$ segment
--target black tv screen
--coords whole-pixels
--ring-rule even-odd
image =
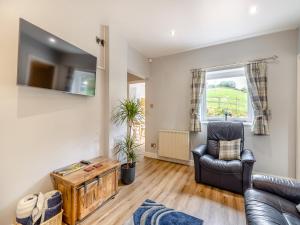
[[[81,95],[94,96],[95,94],[96,78],[97,58],[94,56],[55,36],[28,22],[20,18],[19,50],[18,59],[18,71],[17,84],[27,86],[50,89]]]

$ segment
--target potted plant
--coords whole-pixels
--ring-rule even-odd
[[[118,125],[122,125],[122,124],[126,123],[128,128],[127,131],[127,135],[118,140],[114,147],[116,155],[117,154],[125,155],[126,159],[125,163],[121,165],[121,179],[124,184],[130,184],[134,181],[135,177],[135,170],[137,155],[137,151],[141,145],[136,142],[136,138],[133,133],[133,126],[138,123],[140,123],[143,119],[143,111],[140,104],[137,100],[133,99],[126,99],[122,101],[116,108],[113,114],[113,122]]]

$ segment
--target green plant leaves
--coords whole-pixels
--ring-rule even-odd
[[[119,140],[117,142],[114,147],[115,153],[118,154],[125,154],[127,158],[127,162],[128,164],[132,164],[136,161],[137,157],[137,153],[136,152],[139,148],[141,145],[136,142],[136,138],[133,136],[131,131],[134,124],[143,122],[144,119],[143,112],[142,108],[139,102],[135,99],[126,99],[122,101],[121,100],[119,105],[114,109],[112,120],[116,125],[120,125],[126,123],[127,123],[128,127],[129,127],[129,131],[127,135]]]
[[[143,144],[139,144],[136,142],[136,138],[133,136],[128,135],[122,138],[123,139],[118,140],[114,147],[115,152],[116,154],[120,154],[122,153],[126,155],[127,159],[127,163],[132,163],[136,162],[137,157],[137,153],[136,153],[139,149],[139,147]]]
[[[141,121],[145,118],[143,118],[143,111],[140,104],[137,100],[133,99],[124,99],[126,100],[120,101],[120,103],[114,110],[113,116],[112,119],[115,124],[120,125],[125,123],[126,121],[130,127],[131,126],[135,123],[143,122]]]

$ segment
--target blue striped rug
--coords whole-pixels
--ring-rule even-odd
[[[133,216],[123,225],[201,225],[203,224],[203,220],[197,218],[181,212],[179,212],[173,209],[168,208],[163,205],[147,199],[134,213]]]

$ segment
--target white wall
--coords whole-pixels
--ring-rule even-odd
[[[126,127],[124,126],[120,127],[113,124],[111,120],[113,112],[115,108],[119,103],[119,102],[127,97],[127,51],[128,47],[127,43],[123,37],[113,27],[109,27],[109,68],[108,66],[109,73],[109,108],[107,121],[109,122],[110,132],[108,150],[109,148],[108,156],[113,157],[115,156],[113,151],[113,147],[116,140],[120,138],[126,131]]]
[[[71,2],[64,0],[58,1],[54,0],[38,1],[31,0],[23,1],[8,0],[0,2],[0,18],[1,24],[0,47],[0,148],[1,155],[0,172],[1,181],[0,224],[10,224],[14,217],[14,213],[17,201],[26,194],[40,191],[44,192],[53,188],[48,174],[55,169],[83,159],[89,159],[101,155],[111,155],[110,149],[111,139],[120,131],[110,124],[110,110],[116,102],[126,96],[127,80],[127,44],[125,40],[119,33],[112,29],[109,42],[111,47],[108,51],[107,69],[106,73],[98,69],[97,76],[96,97],[85,97],[66,94],[54,91],[16,86],[17,72],[18,34],[19,17],[21,17],[94,55],[98,56],[99,47],[95,42],[95,36],[99,34],[101,21],[96,15],[102,15],[96,6],[100,2],[93,0],[87,4],[83,1],[75,0]]]
[[[255,166],[255,170],[267,173],[295,177],[295,149],[296,141],[295,137],[296,125],[296,65],[297,43],[297,31],[293,30],[230,43],[191,51],[175,55],[154,59],[151,68],[151,77],[146,88],[147,103],[146,138],[146,151],[155,153],[156,149],[151,149],[150,144],[157,143],[159,129],[165,129],[188,130],[189,120],[190,98],[190,90],[191,78],[190,69],[210,66],[231,64],[236,62],[240,62],[259,57],[267,57],[275,54],[279,56],[280,64],[269,64],[269,104],[272,111],[272,119],[270,125],[271,131],[271,135],[267,137],[252,136],[250,133],[250,127],[246,127],[246,147],[251,148],[254,152],[257,159]],[[203,132],[191,138],[192,143],[192,147],[200,143],[205,143],[206,135],[206,127],[203,125]],[[148,107],[153,104],[153,108]]]
[[[300,84],[300,54],[298,54],[297,59],[297,96],[297,136],[296,141],[297,139],[296,156],[296,178],[300,180],[300,88],[299,90]],[[299,41],[299,45],[300,47],[300,43]],[[299,35],[300,37],[300,34]]]
[[[300,28],[298,28],[298,47],[297,66],[297,70],[298,68],[297,77],[297,139],[297,144],[296,161],[296,178],[300,180],[300,87],[299,89],[300,85]]]
[[[300,28],[298,28],[298,54],[300,54]]]
[[[132,74],[145,79],[146,78],[150,76],[150,63],[149,63],[147,58],[135,49],[129,46],[128,47],[128,55],[127,53],[128,59],[128,72]]]

